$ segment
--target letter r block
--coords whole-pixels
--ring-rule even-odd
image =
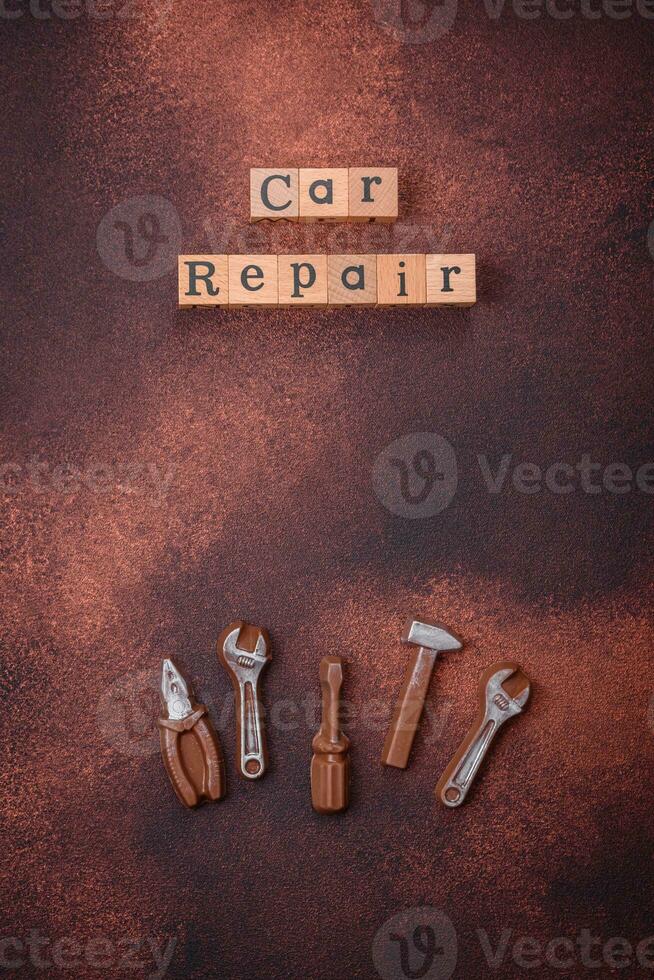
[[[439,305],[470,306],[476,302],[476,266],[474,254],[447,254],[441,255],[431,254],[426,256],[426,281],[427,287],[426,304],[431,306]]]
[[[178,255],[178,304],[180,308],[220,306],[226,306],[228,302],[228,255],[208,255]]]
[[[250,221],[254,222],[266,219],[298,221],[299,215],[298,203],[299,181],[299,169],[275,168],[251,168],[250,173]]]
[[[349,220],[353,222],[392,222],[398,219],[398,168],[363,167],[349,169]]]

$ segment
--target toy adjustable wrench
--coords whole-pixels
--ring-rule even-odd
[[[235,692],[237,732],[237,767],[240,774],[249,781],[259,778],[265,773],[268,763],[268,756],[259,695],[259,680],[261,672],[272,659],[269,636],[266,630],[236,620],[223,631],[218,638],[218,659],[229,674]]]
[[[464,800],[498,730],[508,719],[522,712],[530,694],[530,682],[517,663],[505,661],[493,665],[482,674],[479,689],[480,697],[478,714],[469,732],[437,784],[434,795],[446,806],[450,808],[458,807]]]
[[[180,801],[188,807],[194,808],[204,801],[216,801],[225,795],[226,787],[224,764],[221,748],[208,716],[206,707],[195,702],[185,680],[170,659],[164,659],[162,668],[161,697],[164,713],[158,720],[162,758],[171,782]]]

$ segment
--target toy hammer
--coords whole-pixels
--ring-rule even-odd
[[[412,651],[402,687],[391,720],[381,757],[382,764],[403,769],[407,767],[409,757],[415,734],[419,723],[432,673],[439,651],[462,649],[463,644],[461,640],[441,625],[411,618],[407,620],[401,642],[418,647]]]

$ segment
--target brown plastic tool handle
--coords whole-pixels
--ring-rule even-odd
[[[411,652],[403,684],[391,720],[382,753],[381,761],[385,765],[406,769],[415,734],[420,721],[429,684],[438,655],[437,651],[421,647]]]
[[[322,694],[322,723],[319,731],[313,740],[312,746],[314,754],[311,765],[311,786],[312,806],[317,813],[328,814],[340,812],[346,809],[349,804],[349,739],[342,733],[340,725],[340,694],[343,677],[341,657],[327,657],[322,660],[319,671]]]
[[[161,749],[163,761],[172,785],[180,801],[188,807],[194,808],[204,801],[215,801],[222,798],[226,791],[225,767],[221,748],[214,730],[203,706],[195,705],[193,715],[181,721],[172,721],[166,718],[159,719]]]

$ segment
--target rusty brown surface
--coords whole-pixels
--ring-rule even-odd
[[[427,43],[404,43],[385,32],[368,3],[178,3],[140,17],[37,17],[28,10],[2,22],[3,136],[3,471],[2,660],[3,938],[39,933],[55,942],[176,940],[168,977],[375,977],[371,946],[378,929],[396,912],[427,905],[449,915],[459,939],[456,977],[523,976],[511,953],[495,972],[484,958],[478,934],[576,939],[582,930],[635,943],[654,932],[652,917],[652,496],[639,491],[555,494],[486,491],[477,460],[575,464],[586,452],[602,464],[651,462],[652,256],[647,246],[652,165],[651,78],[652,24],[634,10],[629,18],[522,19],[507,7],[495,21],[478,6],[459,9],[450,30]],[[181,219],[181,252],[236,251],[475,251],[479,260],[478,305],[468,311],[177,311],[174,273],[136,283],[113,272],[95,245],[98,226],[113,206],[146,193],[167,199]],[[368,163],[400,167],[401,229],[260,227],[248,238],[248,166]],[[174,797],[157,753],[155,684],[162,656],[176,656],[220,729],[230,777],[227,800],[189,814]],[[264,701],[278,712],[268,728],[272,770],[254,786],[236,778],[229,681],[215,659],[216,635],[234,617],[266,625],[274,642]],[[432,711],[405,773],[378,764],[385,730],[360,714],[376,698],[390,711],[407,659],[398,637],[412,611],[444,622],[466,639],[467,647],[438,661],[429,699]],[[501,738],[465,806],[448,813],[433,800],[433,786],[473,718],[482,667],[502,658],[520,661],[533,683],[532,704]],[[442,434],[457,454],[458,489],[450,505],[434,517],[412,521],[386,511],[373,492],[372,470],[379,453],[395,439],[420,430]],[[352,803],[346,814],[329,820],[311,812],[309,766],[316,718],[292,707],[318,701],[318,662],[331,653],[347,658],[344,694],[358,714],[343,725],[352,742]],[[133,975],[113,955],[106,967],[48,968],[52,976]],[[61,490],[52,473],[65,462],[82,469],[86,480]],[[137,472],[125,492],[123,466],[150,464],[167,478],[157,491],[149,470]],[[146,947],[140,975],[155,970]],[[645,975],[635,962],[621,976]]]

